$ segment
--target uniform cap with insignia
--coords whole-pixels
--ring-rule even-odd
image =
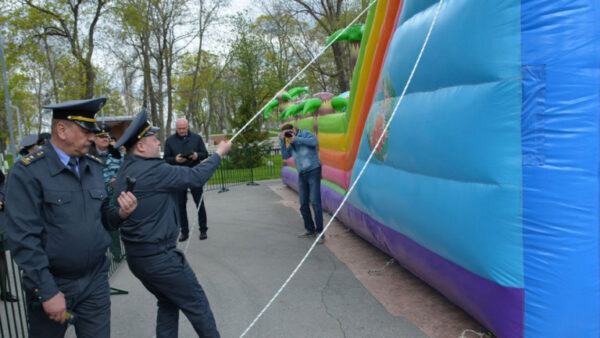
[[[129,148],[139,141],[143,137],[150,136],[156,134],[159,130],[159,128],[151,125],[151,124],[147,119],[146,109],[143,107],[141,112],[137,114],[131,123],[116,143],[115,146],[117,149],[122,146]]]
[[[95,136],[99,137],[103,137],[104,136],[109,137],[110,126],[106,123],[102,123],[98,125],[100,131],[95,134]]]
[[[37,144],[39,145],[43,145],[44,144],[51,138],[51,134],[49,133],[40,133],[38,136]]]
[[[42,106],[43,108],[52,110],[53,114],[52,118],[57,119],[70,120],[76,123],[83,128],[95,132],[101,131],[96,123],[95,114],[100,110],[107,100],[107,99],[103,97],[101,98],[96,98],[84,100],[76,100]]]
[[[38,139],[38,135],[30,134],[32,135],[28,135],[22,138],[19,144],[19,145],[22,149],[27,148],[28,148],[37,144]]]

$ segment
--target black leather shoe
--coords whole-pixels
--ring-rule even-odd
[[[302,233],[296,236],[299,238],[306,238],[315,237],[315,233],[313,232],[307,232],[309,231]]]
[[[182,233],[179,239],[179,243],[180,242],[186,241],[189,237],[190,236],[186,233]]]
[[[207,233],[205,232],[201,232],[199,238],[200,240],[204,240],[207,239]]]
[[[10,302],[17,302],[18,300],[18,298],[10,293],[6,292],[2,292],[1,294],[0,292],[0,300]]]

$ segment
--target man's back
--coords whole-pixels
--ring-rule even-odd
[[[220,162],[220,157],[214,156],[207,161],[205,165],[192,168],[169,165],[159,158],[146,158],[136,155],[128,154],[120,168],[115,183],[115,193],[119,194],[127,188],[126,177],[136,178],[136,183],[133,192],[138,201],[138,208],[121,225],[121,232],[123,240],[130,243],[171,243],[176,241],[178,232],[178,222],[177,202],[175,196],[176,192],[187,187],[201,186],[212,174]]]

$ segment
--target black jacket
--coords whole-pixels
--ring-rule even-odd
[[[204,159],[208,158],[208,153],[202,138],[200,135],[189,131],[187,137],[181,137],[176,133],[170,136],[165,143],[164,158],[166,162],[172,165],[182,165],[190,167],[194,167]],[[175,159],[177,154],[185,155],[194,152],[198,152],[198,159],[194,161],[188,160],[181,164],[177,163]]]

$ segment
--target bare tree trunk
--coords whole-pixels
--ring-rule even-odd
[[[345,92],[349,90],[349,81],[346,70],[346,66],[343,60],[344,54],[340,45],[335,43],[331,46],[333,51],[334,56],[334,60],[338,73],[337,79],[339,92]]]
[[[172,55],[173,49],[171,45],[166,56],[167,59],[166,64],[166,69],[167,103],[167,122],[165,127],[166,131],[166,138],[171,134],[171,127],[173,116],[173,99],[172,95],[173,91],[172,76]]]
[[[200,92],[198,94],[198,79],[202,58],[203,37],[207,29],[217,17],[217,10],[224,5],[225,1],[223,0],[213,0],[212,7],[208,8],[207,4],[208,0],[199,0],[200,9],[199,7],[198,26],[199,29],[198,34],[199,42],[198,47],[196,63],[194,68],[191,91],[187,106],[186,117],[190,120],[198,108]]]
[[[41,132],[43,117],[42,112],[42,90],[43,82],[41,78],[40,78],[38,83],[36,96],[37,100],[37,105],[36,105],[38,112],[38,134],[42,133]]]
[[[48,69],[51,77],[52,85],[52,94],[53,96],[54,102],[58,102],[57,84],[56,77],[56,70],[53,64],[53,56],[50,50],[50,48],[47,41],[47,37],[45,34],[43,37],[43,41],[45,49],[46,56],[48,63]],[[41,124],[40,127],[41,129]]]
[[[163,75],[164,59],[160,56],[157,61],[158,62],[157,79],[157,103],[159,124],[156,125],[160,127],[159,134],[158,138],[162,141],[166,140],[165,139],[165,132],[163,124],[164,122],[164,106],[163,83]]]
[[[94,96],[95,75],[95,71],[92,66],[91,61],[87,60],[83,62],[83,66],[85,71],[85,94],[84,98],[93,98]]]
[[[51,4],[45,3],[39,4],[35,3],[31,0],[25,0],[25,3],[31,8],[46,16],[51,21],[43,28],[45,36],[56,36],[65,39],[69,44],[72,55],[76,58],[83,74],[82,79],[82,84],[85,91],[82,95],[86,98],[90,98],[94,96],[95,72],[91,62],[94,49],[94,35],[96,26],[102,13],[102,9],[106,3],[105,0],[97,0],[94,12],[86,32],[80,32],[80,27],[81,22],[89,22],[80,18],[80,7],[84,1],[82,0],[71,0],[67,2],[58,4]],[[66,20],[56,6],[67,6],[71,13],[71,20]],[[86,37],[80,42],[80,35]]]

